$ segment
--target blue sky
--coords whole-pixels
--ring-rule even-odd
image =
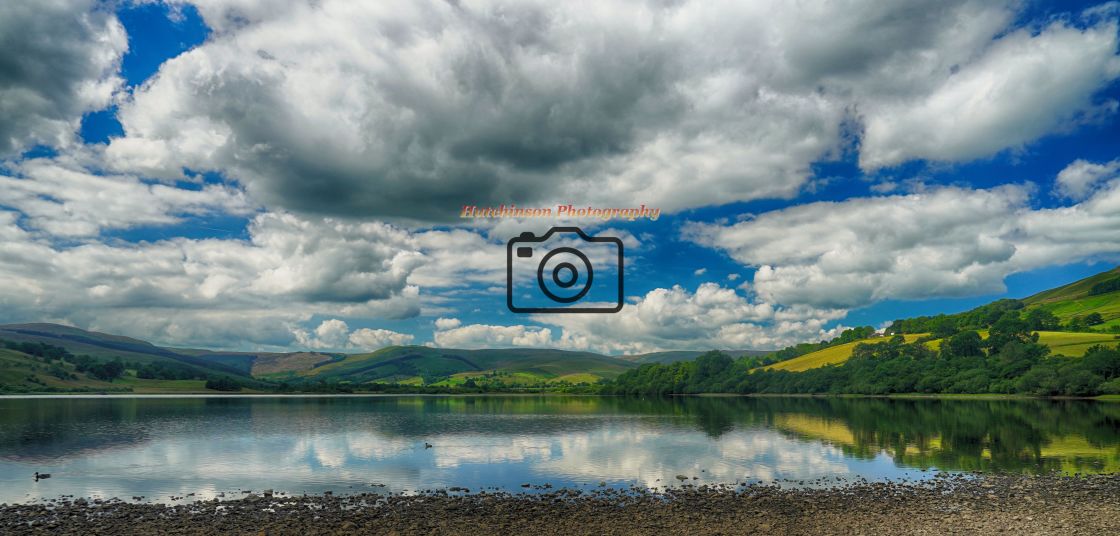
[[[41,62],[51,68],[14,72],[4,98],[33,97],[2,120],[0,211],[8,228],[9,260],[0,264],[0,279],[17,292],[2,301],[4,322],[55,321],[171,344],[233,348],[363,350],[399,342],[464,347],[545,346],[620,353],[679,348],[770,348],[833,336],[846,326],[881,325],[895,318],[964,310],[1001,297],[1020,297],[1112,268],[1120,257],[1120,59],[1117,48],[1118,5],[1113,2],[915,2],[913,6],[858,5],[847,11],[689,2],[670,8],[608,2],[588,13],[540,2],[380,5],[229,2],[75,2],[65,14],[31,10],[9,13],[12,63]],[[504,241],[524,230],[542,231],[555,222],[623,238],[627,244],[626,307],[617,315],[520,315],[505,309]],[[657,221],[459,220],[461,204],[527,206],[661,207]],[[20,28],[53,28],[56,41],[20,40]]]

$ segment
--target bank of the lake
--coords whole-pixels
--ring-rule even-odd
[[[1088,535],[1115,534],[1120,513],[1120,475],[1087,477],[982,475],[978,477],[945,477],[922,483],[862,483],[836,488],[784,488],[777,486],[688,486],[655,493],[643,490],[576,491],[564,490],[532,494],[430,491],[412,495],[363,494],[343,496],[324,495],[288,497],[258,494],[231,501],[202,501],[176,506],[118,501],[62,500],[0,506],[0,532],[13,535],[156,534],[257,534],[280,535],[359,534],[535,534],[539,535],[726,534],[849,535],[854,534],[991,534]]]
[[[234,397],[278,397],[381,396],[385,397],[392,396],[546,396],[569,397],[674,398],[700,397],[709,398],[815,398],[947,400],[1075,400],[1120,401],[1120,394],[1111,394],[1092,396],[1041,396],[1021,394],[987,393],[898,393],[884,394],[834,393],[729,393],[715,392],[668,394],[664,396],[608,394],[588,392],[542,391],[452,391],[444,392],[404,391],[394,392],[372,391],[334,392],[323,393],[311,392],[276,392],[253,390],[230,392],[203,389],[174,391],[160,390],[43,392],[0,393],[0,398],[101,397],[163,396],[168,397],[187,396]]]

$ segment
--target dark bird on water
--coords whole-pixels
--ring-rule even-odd
[[[52,476],[48,473],[43,473],[35,472],[35,480],[46,479],[51,477]]]
[[[425,445],[425,449],[428,449],[433,447],[433,445],[429,443],[425,442],[424,445]]]

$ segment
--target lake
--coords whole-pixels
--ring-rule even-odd
[[[528,491],[522,484],[583,488],[678,485],[678,474],[694,483],[774,482],[783,485],[827,485],[857,480],[923,479],[942,471],[962,471],[1099,473],[1120,471],[1120,403],[1083,401],[689,397],[666,399],[558,396],[180,397],[95,397],[0,398],[0,502],[13,503],[65,495],[170,502],[172,496],[199,499],[240,497],[243,490],[307,493],[403,492],[450,487]],[[34,471],[53,474],[50,479],[34,481]]]

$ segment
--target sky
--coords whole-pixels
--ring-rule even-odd
[[[848,326],[884,326],[896,318],[960,311],[1003,297],[1022,297],[1112,268],[1120,261],[1120,2],[913,0],[896,2],[550,1],[140,0],[51,0],[0,5],[0,323],[55,322],[177,346],[251,350],[366,351],[397,343],[458,347],[546,347],[620,354],[675,349],[770,349],[833,337]],[[624,306],[615,314],[513,313],[506,304],[506,242],[526,231],[540,236],[552,226],[578,226],[591,236],[617,237],[624,246]],[[461,218],[462,208],[501,207],[657,208],[658,218]]]

